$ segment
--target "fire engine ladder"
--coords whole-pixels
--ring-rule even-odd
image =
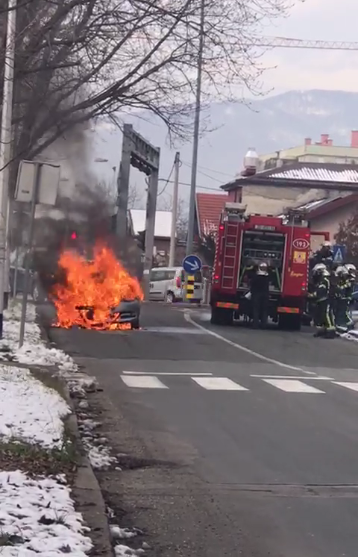
[[[235,286],[235,265],[237,260],[238,248],[238,244],[237,240],[238,230],[237,225],[233,225],[228,222],[226,225],[227,227],[227,233],[225,237],[224,253],[223,264],[223,268],[222,287],[226,289],[232,290]]]

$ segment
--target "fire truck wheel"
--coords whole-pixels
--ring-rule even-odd
[[[295,331],[299,331],[301,327],[301,316],[299,315],[294,315],[283,314],[279,315],[279,328],[285,330]]]
[[[212,308],[211,317],[211,324],[220,325],[232,325],[233,323],[233,312],[234,311],[221,308]]]

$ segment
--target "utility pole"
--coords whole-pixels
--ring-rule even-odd
[[[205,0],[201,0],[200,13],[200,29],[198,54],[197,77],[196,92],[195,113],[193,139],[193,147],[191,173],[190,199],[189,210],[188,232],[187,237],[186,255],[191,255],[193,248],[196,199],[196,181],[198,157],[199,136],[200,128],[201,97],[202,77],[203,52],[204,48],[204,35],[205,7]]]
[[[169,262],[169,266],[173,268],[175,261],[176,233],[178,203],[179,170],[180,164],[180,153],[176,152],[175,156],[174,165],[174,179],[173,196],[172,211],[171,234],[170,245]]]
[[[146,215],[145,242],[145,257],[143,275],[145,300],[149,300],[150,282],[150,272],[152,267],[154,242],[155,226],[156,209],[158,186],[158,169],[153,169],[149,177],[147,200]],[[158,155],[158,161],[159,159],[159,153]]]
[[[5,277],[6,267],[5,263],[6,255],[6,237],[9,196],[9,167],[11,150],[12,130],[12,115],[13,93],[14,68],[15,54],[16,18],[17,0],[8,0],[6,43],[6,47],[4,67],[4,76],[0,138],[0,339],[3,335],[3,321],[4,301],[5,281],[8,281],[8,277]]]

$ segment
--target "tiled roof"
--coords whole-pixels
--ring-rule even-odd
[[[358,169],[350,170],[343,168],[339,170],[339,164],[335,170],[331,170],[317,165],[317,167],[306,167],[304,166],[300,168],[283,170],[280,172],[273,173],[275,178],[291,179],[296,180],[309,180],[331,182],[354,182],[358,183]]]
[[[155,224],[155,229],[154,236],[158,238],[170,238],[171,232],[172,213],[168,211],[156,211]],[[132,222],[134,235],[142,231],[146,229],[146,210],[131,209],[130,214]]]
[[[224,207],[224,204],[229,200],[227,194],[218,194],[198,193],[196,196],[196,204],[199,233],[200,236],[205,235],[217,230],[219,222],[220,215]]]

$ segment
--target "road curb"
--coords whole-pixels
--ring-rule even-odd
[[[76,504],[76,509],[84,516],[86,523],[91,531],[89,534],[95,546],[95,551],[94,555],[104,557],[112,557],[114,555],[104,499],[94,471],[84,450],[78,424],[75,404],[70,392],[65,378],[60,375],[57,370],[43,369],[33,366],[36,371],[46,375],[50,374],[61,386],[64,397],[72,412],[66,421],[66,424],[72,437],[76,440],[76,444],[79,450],[80,461],[72,488]],[[46,325],[41,323],[40,316],[37,312],[37,321],[42,331],[46,336],[47,342],[51,343]],[[26,367],[31,369],[31,365]]]
[[[113,557],[113,548],[111,542],[110,532],[106,512],[106,507],[100,487],[90,462],[83,449],[81,437],[79,431],[75,405],[69,391],[67,384],[62,380],[67,401],[72,411],[67,423],[69,430],[76,440],[81,449],[81,463],[77,470],[73,488],[78,510],[84,514],[85,512],[86,522],[95,536],[95,555],[106,557]]]

